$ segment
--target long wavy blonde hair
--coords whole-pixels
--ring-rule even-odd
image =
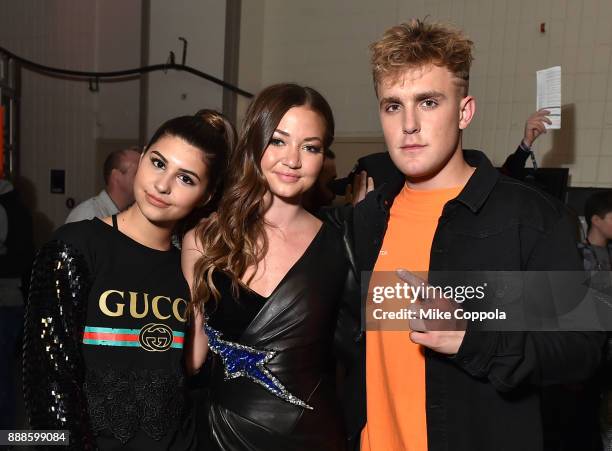
[[[279,123],[287,111],[293,107],[305,106],[320,114],[326,125],[323,144],[325,149],[331,145],[334,135],[334,120],[330,106],[320,93],[308,87],[285,83],[270,86],[259,93],[248,108],[237,145],[230,157],[228,178],[217,211],[195,228],[196,239],[202,246],[202,255],[196,263],[194,269],[194,281],[190,310],[202,312],[204,305],[212,299],[218,301],[221,296],[213,281],[214,271],[220,271],[228,275],[232,282],[232,291],[236,297],[247,268],[257,267],[267,253],[268,243],[264,227],[264,197],[269,188],[261,169],[261,159]],[[256,270],[245,283],[249,284]]]

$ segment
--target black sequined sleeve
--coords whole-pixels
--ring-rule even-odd
[[[33,267],[30,293],[26,308],[23,350],[23,383],[26,408],[31,428],[36,429],[61,429],[70,431],[70,449],[79,450],[94,449],[83,389],[84,367],[80,347],[84,325],[87,298],[90,287],[89,271],[85,260],[75,248],[60,241],[51,241],[40,250]]]

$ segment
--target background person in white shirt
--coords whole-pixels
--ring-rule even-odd
[[[112,152],[105,160],[103,168],[105,187],[98,195],[84,201],[75,207],[67,217],[66,223],[91,219],[95,217],[102,218],[116,214],[124,210],[134,202],[133,186],[135,173],[137,169],[140,153],[137,148],[130,148]]]

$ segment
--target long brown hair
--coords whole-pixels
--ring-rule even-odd
[[[264,196],[269,188],[261,169],[261,159],[279,123],[287,111],[293,107],[305,106],[320,114],[326,125],[323,145],[325,149],[331,145],[334,135],[334,120],[330,106],[320,93],[309,87],[283,83],[270,86],[259,93],[248,108],[237,145],[230,158],[228,179],[224,193],[217,210],[207,220],[200,223],[195,229],[196,239],[202,246],[202,256],[196,263],[194,269],[194,284],[190,311],[202,311],[203,306],[212,298],[218,302],[220,295],[213,281],[213,272],[222,271],[231,278],[233,291],[235,296],[248,267],[256,267],[267,253],[268,244],[264,226]],[[246,283],[250,282],[256,270]]]

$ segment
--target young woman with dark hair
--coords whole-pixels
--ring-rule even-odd
[[[30,295],[26,310],[23,360],[25,401],[31,427],[35,429],[69,430],[70,450],[178,450],[197,449],[190,411],[184,399],[182,354],[189,288],[180,270],[180,252],[171,243],[172,232],[187,216],[216,197],[226,172],[227,158],[234,142],[234,132],[230,123],[218,112],[203,110],[192,116],[177,117],[166,122],[156,131],[141,157],[134,183],[135,203],[119,215],[68,224],[57,230],[52,240],[41,249],[34,265]]]
[[[302,207],[302,196],[315,182],[324,162],[324,151],[333,141],[334,121],[330,107],[323,97],[313,89],[292,84],[278,84],[265,89],[254,99],[247,112],[238,144],[231,158],[227,188],[216,212],[187,234],[183,243],[183,271],[192,289],[191,310],[194,314],[191,347],[186,353],[187,367],[196,373],[210,356],[210,394],[205,408],[207,449],[232,450],[344,450],[344,438],[334,390],[334,364],[332,346],[338,306],[348,271],[348,264],[338,232],[311,215]]]

